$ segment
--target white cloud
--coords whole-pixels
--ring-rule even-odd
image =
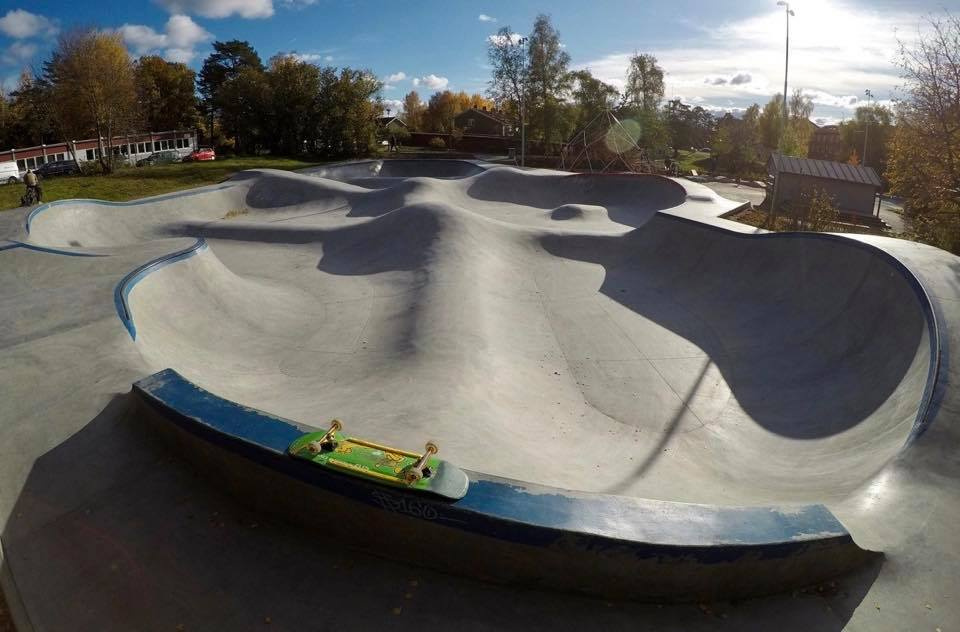
[[[789,90],[801,88],[813,97],[816,105],[815,116],[839,116],[863,103],[851,103],[846,95],[860,95],[868,88],[887,102],[902,82],[893,63],[898,49],[897,38],[915,33],[922,18],[920,13],[887,5],[886,10],[838,3],[828,0],[807,0],[791,20]],[[737,21],[701,28],[696,38],[646,51],[656,56],[665,73],[666,99],[680,94],[701,96],[709,103],[725,104],[732,101],[736,107],[745,107],[754,102],[763,104],[783,89],[784,53],[784,10],[773,7],[768,11]],[[622,89],[631,52],[622,52],[578,64],[575,68],[588,68],[601,79]]]
[[[245,18],[267,18],[274,14],[273,0],[156,0],[159,4],[172,14],[194,14],[209,18],[223,18],[235,15]]]
[[[34,56],[37,50],[37,46],[31,43],[14,41],[0,56],[0,63],[7,65],[15,65],[24,63]]]
[[[22,9],[15,9],[7,12],[0,20],[0,32],[14,39],[23,39],[33,37],[37,35],[53,35],[57,33],[58,28],[55,22],[43,16],[31,13]]]
[[[201,43],[212,39],[213,35],[194,22],[188,15],[173,15],[167,20],[164,33],[159,33],[152,28],[144,25],[135,25],[125,24],[116,30],[122,37],[127,47],[137,55],[142,55],[156,53],[162,50],[164,58],[173,62],[187,63],[195,57],[195,47]]]
[[[478,20],[482,22],[496,22],[497,18],[485,14],[481,14],[478,16]]]
[[[413,79],[412,82],[415,87],[423,86],[432,90],[443,90],[447,88],[449,84],[448,78],[435,75],[436,74],[430,74],[423,77]]]
[[[382,101],[385,114],[389,109],[390,115],[396,116],[402,111],[403,107],[403,102],[400,100],[391,99],[387,99]]]
[[[520,33],[510,33],[509,35],[505,36],[499,34],[495,34],[488,36],[487,40],[491,43],[499,45],[512,44],[518,44],[523,37]]]
[[[314,63],[322,61],[327,62],[331,62],[335,59],[332,55],[320,53],[292,53],[289,55],[301,62]]]
[[[384,79],[388,83],[395,83],[403,80],[407,78],[407,76],[404,72],[400,71],[389,75]]]

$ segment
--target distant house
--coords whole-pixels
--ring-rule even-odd
[[[872,168],[833,161],[792,157],[774,153],[769,158],[767,164],[768,173],[774,180],[771,202],[773,208],[779,209],[786,205],[803,203],[804,195],[816,189],[821,189],[831,196],[841,213],[865,217],[873,216],[875,203],[882,186],[881,180]]]
[[[513,136],[515,126],[513,121],[502,112],[495,110],[471,108],[457,115],[454,119],[454,124],[456,128],[463,130],[464,134],[471,135],[480,135],[504,137]]]
[[[407,125],[403,120],[396,116],[382,116],[377,118],[377,125],[379,129],[390,131],[398,131],[398,129],[407,129]]]
[[[814,129],[809,141],[808,154],[809,158],[825,160],[835,160],[843,157],[840,155],[842,148],[842,141],[838,125],[825,125]]]

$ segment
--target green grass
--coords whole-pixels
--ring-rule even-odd
[[[115,201],[123,201],[221,182],[233,174],[246,169],[265,168],[288,170],[300,169],[322,163],[279,157],[239,157],[206,162],[179,163],[137,168],[124,168],[110,175],[100,175],[53,177],[42,182],[44,202],[74,198],[88,198]],[[0,210],[16,208],[25,189],[22,184],[0,185]]]
[[[688,150],[679,150],[677,160],[679,167],[681,173],[689,173],[693,170],[697,170],[701,174],[709,170],[709,166],[711,161],[711,154],[704,152],[692,152]]]

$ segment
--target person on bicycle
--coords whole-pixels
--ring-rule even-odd
[[[39,204],[42,200],[42,190],[39,182],[39,178],[33,170],[28,170],[24,177],[24,182],[26,186],[26,197],[30,198],[32,194],[34,201]]]

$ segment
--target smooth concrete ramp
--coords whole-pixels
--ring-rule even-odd
[[[893,240],[806,234],[763,234],[718,218],[736,206],[697,185],[653,176],[592,176],[521,170],[462,161],[417,165],[383,161],[322,168],[298,175],[261,169],[214,187],[122,206],[85,201],[59,203],[31,212],[0,257],[40,257],[69,271],[67,252],[117,262],[115,274],[85,263],[112,286],[105,302],[112,314],[91,310],[88,340],[103,340],[74,392],[125,392],[131,384],[168,368],[230,406],[260,410],[300,427],[321,427],[336,416],[356,435],[415,450],[427,438],[439,441],[443,456],[483,478],[557,497],[569,507],[591,499],[621,498],[624,504],[604,517],[605,527],[577,519],[563,527],[571,536],[656,544],[657,539],[639,535],[634,506],[686,503],[713,508],[689,520],[709,525],[708,511],[782,511],[781,525],[822,510],[840,528],[819,534],[823,542],[838,536],[851,545],[848,569],[867,559],[859,547],[899,556],[902,546],[879,526],[911,520],[893,508],[874,514],[900,464],[923,453],[929,437],[951,432],[950,350],[955,342],[945,315],[956,312],[958,286],[941,276],[957,267],[950,255]],[[103,395],[71,414],[73,433],[94,415],[146,427],[146,417],[204,419],[163,403],[149,415],[127,396],[105,409]],[[595,582],[537,578],[537,584],[656,599],[684,599],[681,580],[672,579],[673,592],[648,586],[622,591],[630,572],[615,580],[610,572]],[[686,599],[763,593],[822,579],[842,570],[819,570],[724,593],[717,575],[704,571]],[[3,542],[26,578],[28,610],[41,573],[25,553],[32,531],[22,518],[9,521]],[[181,450],[219,464],[224,446],[198,432]],[[227,483],[241,498],[255,488],[262,463]],[[583,566],[607,545],[573,545],[566,551]],[[377,552],[431,566],[415,547],[405,554]],[[878,572],[872,565],[855,592],[863,597]],[[617,567],[617,554],[638,558],[627,545],[607,560]],[[20,514],[36,513],[21,496],[15,505]],[[348,504],[336,505],[348,515],[371,515]],[[687,532],[690,547],[710,528]],[[45,485],[13,476],[34,493]],[[558,549],[546,547],[558,567],[564,567]],[[819,538],[798,528],[799,542]],[[58,380],[70,380],[66,364]]]

